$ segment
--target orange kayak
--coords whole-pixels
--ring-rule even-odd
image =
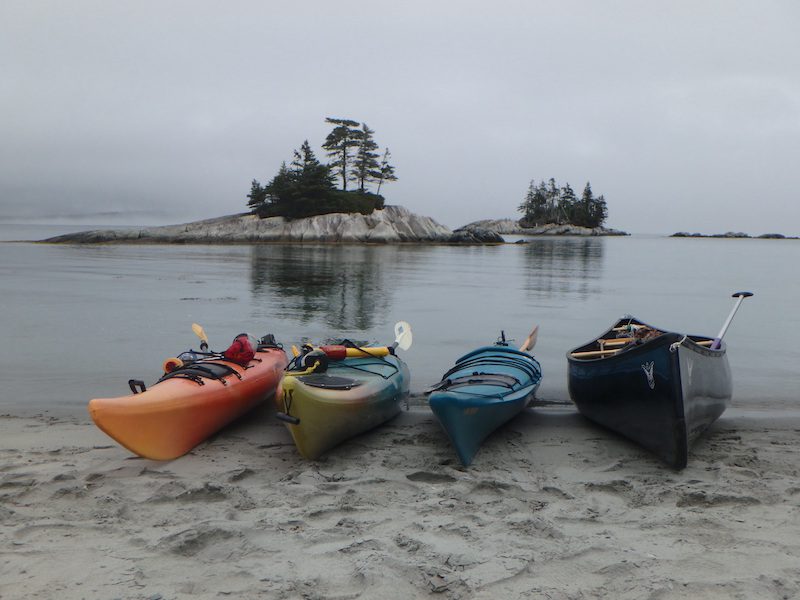
[[[89,413],[97,426],[125,448],[143,457],[158,460],[168,460],[182,456],[211,435],[273,395],[288,362],[286,355],[281,348],[259,346],[254,358],[244,367],[234,362],[218,358],[204,358],[173,371],[148,389],[138,392],[136,384],[143,388],[142,382],[130,382],[133,393],[124,397],[91,399],[88,406]]]

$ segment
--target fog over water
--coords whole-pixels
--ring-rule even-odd
[[[306,138],[318,153],[328,130],[326,116],[347,117],[369,124],[381,147],[390,147],[399,181],[383,189],[389,204],[400,204],[454,227],[476,219],[513,216],[531,180],[553,178],[580,191],[587,180],[609,203],[609,226],[636,232],[698,231],[800,234],[797,153],[800,143],[800,48],[796,33],[800,4],[787,0],[762,3],[698,2],[643,3],[628,0],[606,4],[581,0],[545,4],[518,1],[437,3],[414,0],[392,5],[350,0],[333,3],[316,0],[297,5],[243,1],[222,4],[206,1],[74,2],[7,0],[0,4],[0,60],[4,82],[0,95],[0,222],[171,223],[242,212],[252,178],[265,182]]]

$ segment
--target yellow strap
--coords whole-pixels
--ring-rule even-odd
[[[284,377],[294,377],[306,375],[314,372],[319,365],[320,365],[320,361],[315,361],[314,365],[313,365],[305,370],[301,371],[288,371],[284,373]]]

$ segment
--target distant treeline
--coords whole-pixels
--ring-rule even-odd
[[[568,183],[560,188],[552,177],[548,182],[542,181],[537,185],[535,180],[531,180],[525,199],[519,207],[519,211],[523,213],[520,223],[523,227],[553,223],[574,225],[592,228],[601,226],[607,218],[607,206],[603,195],[594,197],[589,181],[586,185],[579,199]]]
[[[330,160],[328,164],[321,163],[316,157],[307,140],[294,153],[292,162],[288,165],[284,162],[275,176],[265,185],[254,179],[251,184],[248,205],[252,212],[262,217],[280,216],[298,218],[338,212],[370,214],[373,210],[384,208],[384,198],[379,194],[383,183],[397,180],[393,166],[389,163],[390,153],[387,147],[382,154],[377,152],[378,146],[374,139],[374,131],[364,124],[348,119],[326,118],[326,122],[334,126],[322,146]],[[355,184],[355,189],[347,191],[348,182]],[[373,194],[368,188],[371,183],[377,186]],[[341,190],[336,186],[337,178],[341,183]]]

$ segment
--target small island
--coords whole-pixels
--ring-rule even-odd
[[[669,237],[684,238],[699,238],[744,239],[800,239],[799,237],[787,236],[777,233],[767,233],[755,236],[742,232],[728,232],[720,234],[709,234],[680,232],[676,232]]]
[[[498,234],[536,236],[570,235],[583,236],[625,236],[630,235],[623,231],[607,228],[603,226],[607,216],[607,204],[603,195],[595,197],[589,182],[585,185],[582,195],[578,198],[569,183],[560,187],[552,177],[548,182],[541,181],[538,185],[535,180],[531,181],[525,198],[518,209],[524,215],[519,219],[480,220],[465,225],[458,230],[494,232]]]
[[[295,150],[290,164],[283,162],[274,176],[265,184],[253,178],[247,198],[248,212],[176,225],[87,231],[53,237],[42,241],[48,243],[201,243],[206,244],[288,242],[490,244],[506,243],[501,234],[544,235],[628,235],[602,226],[607,216],[606,201],[602,195],[595,197],[588,181],[580,199],[568,184],[559,187],[554,179],[538,184],[531,180],[526,198],[518,209],[524,214],[520,220],[480,221],[468,224],[453,231],[429,217],[417,215],[400,206],[386,205],[381,192],[382,186],[398,180],[388,147],[379,153],[373,130],[366,124],[350,119],[327,117],[326,122],[333,127],[322,145],[330,162],[320,162],[307,139]]]

